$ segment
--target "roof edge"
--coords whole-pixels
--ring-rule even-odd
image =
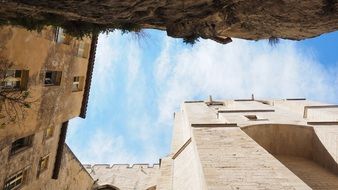
[[[84,118],[82,119],[86,118],[86,114],[88,105],[90,91],[92,78],[94,66],[96,51],[98,40],[98,38],[99,34],[97,33],[95,34],[93,34],[92,39],[90,51],[90,55],[89,55],[87,71],[86,75],[84,92],[82,102],[82,104],[79,117]]]

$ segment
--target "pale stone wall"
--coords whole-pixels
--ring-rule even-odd
[[[318,126],[314,127],[314,130],[318,138],[319,141],[324,145],[326,149],[337,163],[338,163],[338,125],[333,125],[335,126]]]
[[[165,157],[161,159],[160,170],[160,175],[157,181],[158,184],[157,187],[158,190],[162,190],[173,189],[173,161],[171,156],[167,157]]]
[[[330,189],[328,190],[338,189],[338,184],[337,175],[334,174],[330,172],[314,162],[308,159],[300,158],[302,157],[282,156],[276,156],[280,161],[294,173],[298,176],[300,176],[302,180],[303,181],[307,184],[313,189]]]
[[[261,146],[272,154],[275,155],[286,155],[302,157],[307,158],[312,158],[313,148],[313,138],[314,132],[312,128],[304,126],[272,124],[266,125],[254,125],[241,128],[246,133],[253,139]]]
[[[311,189],[277,160],[243,132],[238,128],[210,128],[206,127],[204,128],[195,128],[194,133],[197,148],[201,161],[208,189],[276,189],[290,189],[294,188],[305,189]]]
[[[265,100],[241,99],[239,100],[229,100],[213,102],[194,101],[183,104],[181,111],[175,114],[174,130],[171,155],[173,159],[170,163],[167,157],[165,162],[173,165],[171,169],[173,189],[288,189],[335,188],[338,181],[336,174],[337,162],[337,152],[338,116],[336,107],[324,108],[326,104],[298,99],[282,100]],[[313,173],[317,172],[323,174],[323,183],[319,183],[322,177],[309,176],[309,170]],[[187,138],[191,138],[191,142],[187,146],[183,145]],[[320,106],[307,110],[307,116],[305,111],[306,106]],[[200,164],[200,172],[198,168],[196,162]],[[299,163],[299,167],[294,167],[295,163]],[[317,186],[312,184],[318,182]]]
[[[135,164],[131,166],[127,164],[116,164],[111,166],[107,164],[98,164],[93,166],[89,165],[85,165],[85,167],[90,174],[94,180],[97,180],[96,187],[98,187],[106,185],[110,185],[117,188],[121,190],[145,190],[152,187],[157,185],[157,181],[160,174],[159,165],[155,163],[152,167],[147,164]]]
[[[202,169],[195,145],[191,142],[187,147],[183,149],[181,153],[175,158],[174,157],[172,173],[173,175],[172,180],[173,178],[173,189],[190,190],[199,190],[206,189],[205,186],[204,176],[202,170]]]

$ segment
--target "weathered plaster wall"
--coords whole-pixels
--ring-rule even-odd
[[[16,122],[13,126],[9,126],[11,130],[1,128],[0,139],[11,136],[11,134],[32,132],[37,128],[55,124],[61,123],[79,115],[82,101],[83,91],[76,92],[72,92],[72,84],[74,76],[86,76],[88,62],[87,58],[78,57],[77,53],[79,41],[74,38],[69,45],[61,43],[56,43],[53,39],[53,28],[48,28],[40,33],[30,32],[24,29],[9,27],[2,27],[0,30],[1,37],[0,42],[1,45],[0,54],[13,63],[13,69],[24,69],[29,70],[28,88],[31,97],[29,100],[34,102],[31,109],[27,109],[24,120],[20,122]],[[44,74],[46,70],[62,71],[62,78],[60,86],[43,86]],[[83,39],[90,46],[90,39]],[[18,125],[24,126],[17,130]]]
[[[64,154],[61,166],[60,174],[58,180],[50,180],[43,186],[39,185],[35,188],[39,188],[38,187],[42,190],[48,189],[49,190],[79,190],[77,189],[86,190],[92,190],[93,184],[94,184],[94,180],[93,179],[73,153],[67,145],[65,145]]]
[[[67,146],[64,150],[60,174],[58,180],[52,180],[52,174],[55,160],[57,145],[59,139],[60,127],[56,127],[52,138],[45,140],[43,137],[44,132],[42,130],[35,133],[32,147],[20,152],[13,156],[9,156],[10,146],[7,146],[1,150],[0,159],[3,165],[3,168],[0,172],[0,187],[3,187],[4,181],[12,174],[26,167],[29,167],[25,184],[22,187],[23,190],[57,190],[61,189],[66,190],[75,190],[79,188],[82,189],[90,190],[93,184],[93,180]],[[48,169],[41,173],[37,178],[40,158],[46,155],[49,155]]]
[[[61,123],[79,115],[82,101],[83,91],[76,92],[72,92],[72,84],[74,76],[85,76],[89,59],[77,57],[77,53],[79,41],[74,39],[69,45],[56,43],[54,40],[54,33],[52,28],[47,28],[40,33],[28,31],[20,28],[6,27],[0,27],[0,55],[3,56],[13,62],[13,69],[24,69],[29,70],[28,89],[30,96],[29,100],[34,100],[32,107],[25,112],[25,119],[18,121],[15,123],[0,128],[0,160],[4,169],[0,171],[0,188],[2,188],[6,179],[13,174],[27,166],[29,167],[27,178],[22,188],[27,190],[36,189],[77,189],[77,186],[89,189],[93,182],[83,169],[69,149],[65,150],[60,177],[62,182],[58,181],[51,182],[51,177],[54,165],[56,152],[59,138]],[[34,134],[32,146],[12,156],[9,155],[12,143],[19,138],[27,136]],[[62,77],[60,86],[44,86],[44,75],[46,70],[53,70],[62,71]],[[37,178],[38,168],[40,158],[49,154],[48,169],[42,173]],[[44,135],[46,127],[54,127],[53,137],[45,139]],[[85,38],[84,41],[90,45],[90,39]]]

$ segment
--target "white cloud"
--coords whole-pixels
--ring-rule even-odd
[[[167,80],[163,81],[162,75],[157,75],[158,84],[162,91],[158,98],[161,123],[166,123],[172,121],[172,114],[184,100],[200,97],[206,98],[210,94],[217,98],[225,99],[249,97],[253,92],[257,97],[270,98],[303,97],[312,99],[332,102],[338,100],[337,71],[338,67],[331,68],[331,73],[315,60],[312,55],[305,55],[302,50],[297,49],[296,42],[284,41],[280,43],[277,47],[271,47],[265,42],[252,42],[240,40],[236,40],[232,43],[227,45],[220,45],[210,41],[203,41],[197,44],[192,48],[187,48],[178,51],[170,55],[171,64],[166,63],[166,70],[171,71]],[[158,67],[156,72],[160,74],[164,68]],[[162,53],[166,55],[169,49],[165,48]]]
[[[95,63],[95,69],[99,74],[100,72],[100,77],[94,77],[97,81],[97,85],[106,86],[109,81],[105,80],[106,79],[113,75],[115,71],[115,65],[113,64],[121,55],[120,49],[119,48],[115,48],[119,42],[119,37],[117,33],[114,33],[110,36],[104,35],[100,35],[99,37]],[[103,89],[105,88],[100,88]]]
[[[90,105],[95,107],[95,112],[101,109],[105,109],[107,120],[112,123],[95,120],[96,126],[86,128],[92,136],[87,137],[87,147],[83,148],[79,142],[74,146],[81,160],[85,163],[116,163],[155,162],[169,150],[169,144],[171,127],[173,123],[173,112],[177,111],[184,100],[206,98],[210,93],[215,98],[226,99],[250,97],[253,92],[257,98],[270,98],[304,97],[325,102],[333,102],[338,100],[338,64],[331,68],[324,68],[313,55],[305,54],[303,50],[298,49],[296,42],[283,41],[276,47],[269,46],[267,42],[252,42],[237,40],[227,46],[204,40],[191,47],[181,48],[177,40],[164,37],[160,55],[154,59],[156,64],[150,67],[148,63],[143,63],[143,58],[150,54],[135,42],[123,41],[119,33],[113,33],[110,38],[100,37],[94,76],[92,90],[96,95],[90,98]],[[119,110],[109,107],[113,101],[122,101],[123,110]],[[109,115],[124,115],[126,120],[115,123]],[[125,84],[120,92],[115,91],[115,86],[120,83]],[[115,100],[116,93],[122,93],[122,99]],[[71,125],[80,125],[85,122],[74,121]],[[125,76],[123,83],[121,78],[114,78],[114,75]],[[76,133],[76,129],[70,131],[70,136]],[[157,94],[150,94],[151,90],[155,90]],[[126,70],[117,70],[121,68]]]
[[[72,126],[68,128],[67,134],[67,138],[69,139],[73,139],[75,136],[77,131],[80,130],[82,123],[83,123],[81,118],[75,118],[71,120],[70,121],[69,125]]]
[[[98,129],[90,139],[88,146],[84,150],[80,152],[80,158],[85,158],[81,161],[84,163],[94,164],[95,163],[110,163],[108,164],[117,163],[130,163],[134,162],[137,158],[136,156],[130,153],[125,145],[125,139],[121,136],[116,136],[112,134],[108,134],[102,130]]]
[[[116,67],[114,64],[121,56],[121,52],[119,48],[115,48],[120,42],[118,33],[113,33],[109,36],[105,35],[100,35],[99,37],[97,49],[93,75],[91,87],[90,97],[89,101],[91,106],[92,104],[96,110],[97,106],[102,104],[106,99],[97,97],[109,97],[109,93],[106,89],[114,90],[114,83],[110,81],[114,80],[114,76],[116,72]]]
[[[170,48],[172,45],[174,40],[170,38],[165,38],[163,41],[163,47],[160,54],[157,58],[155,62],[155,72],[154,74],[157,80],[157,84],[161,83],[162,82],[167,78],[170,71],[169,69],[171,68],[169,64],[170,64],[171,59],[170,52]]]

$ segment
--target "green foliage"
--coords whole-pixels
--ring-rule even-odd
[[[31,104],[26,102],[22,104],[24,105],[23,106],[26,108],[31,108]]]
[[[30,94],[29,91],[26,91],[22,92],[22,96],[25,100],[29,95]]]
[[[36,30],[36,31],[40,32],[43,28],[45,23],[42,21],[32,19],[28,17],[19,17],[16,19],[12,19],[8,22],[12,25],[16,25],[21,26],[25,28],[30,31]]]
[[[8,21],[3,19],[0,19],[0,27],[4,25],[8,25]]]
[[[197,42],[199,41],[199,36],[198,36],[194,34],[195,35],[188,36],[183,38],[183,43],[193,45]]]
[[[122,23],[118,25],[118,29],[120,29],[122,33],[123,34],[131,32],[140,32],[141,30],[141,28],[138,24],[134,23]]]
[[[33,31],[37,31],[39,32],[46,26],[62,27],[66,33],[72,36],[77,38],[81,38],[89,36],[95,33],[105,33],[112,32],[116,29],[121,30],[123,34],[130,32],[138,32],[141,30],[141,26],[139,24],[130,22],[128,23],[118,23],[107,25],[103,25],[91,23],[85,21],[77,20],[69,20],[62,16],[54,14],[48,13],[43,13],[38,17],[39,19],[22,15],[14,18],[10,18],[7,20],[0,20],[0,25],[12,25],[24,27],[28,30]]]

